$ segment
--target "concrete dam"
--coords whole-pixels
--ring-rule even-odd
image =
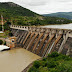
[[[55,51],[59,52],[57,53],[62,53],[62,54],[71,56],[72,58],[72,30],[67,29],[63,29],[49,28],[45,28],[33,26],[23,26],[12,25],[10,26],[11,30],[11,33],[12,31],[13,35],[17,37],[16,41],[16,45],[17,47],[21,47],[33,53],[42,57],[45,57],[49,54]]]

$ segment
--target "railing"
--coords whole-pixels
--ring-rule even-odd
[[[11,25],[10,28],[18,29],[23,30],[28,30],[28,27],[27,26],[23,26]]]
[[[52,32],[57,33],[58,31],[59,34],[63,34],[65,32],[72,32],[72,30],[67,29],[63,29],[51,28],[44,28],[40,26],[22,26],[14,25],[10,25],[10,28],[23,30],[32,31],[38,32],[42,32],[46,33],[50,32],[54,33]]]

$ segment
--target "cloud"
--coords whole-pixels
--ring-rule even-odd
[[[62,2],[67,3],[65,2],[69,3],[67,2],[72,2],[72,0],[59,0],[59,2]]]
[[[42,2],[34,3],[33,2],[28,4],[30,6],[37,6],[46,5],[46,2]]]
[[[0,0],[0,2],[8,2],[10,0]]]
[[[59,12],[67,12],[72,10],[72,0],[0,0],[0,1],[4,1],[2,2],[6,1],[10,1],[18,4],[33,11],[40,14],[50,13]]]
[[[47,1],[48,0],[29,0],[29,2],[28,0],[26,4],[30,6],[37,6],[46,5]],[[24,3],[25,3],[25,2],[24,1]]]
[[[45,5],[41,6],[35,6],[35,8],[32,6],[28,7],[31,8],[29,9],[40,14],[45,14],[57,12],[68,12],[72,10],[72,2],[64,3],[58,2],[61,0],[57,1],[53,1],[52,3],[52,0],[50,2]]]

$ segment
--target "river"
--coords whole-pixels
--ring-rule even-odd
[[[15,49],[7,51],[0,52],[0,72],[22,72],[20,71],[24,70],[24,68],[25,68],[32,62],[40,58],[40,57],[22,48],[18,48],[20,49]]]
[[[49,25],[43,26],[41,27],[48,28],[53,28],[64,29],[68,29],[72,30],[72,23],[68,24],[64,24],[60,25]]]

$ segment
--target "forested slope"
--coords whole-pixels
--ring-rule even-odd
[[[45,17],[34,12],[32,12],[32,11],[21,6],[12,2],[4,2],[0,3],[0,15],[3,15],[4,21],[4,23],[10,23],[16,25],[24,25],[28,26],[37,25],[35,26],[40,25],[45,25],[58,24],[64,24],[71,23],[72,21],[72,20],[69,20],[64,18],[52,17]],[[0,19],[0,25],[1,23],[1,17]]]

